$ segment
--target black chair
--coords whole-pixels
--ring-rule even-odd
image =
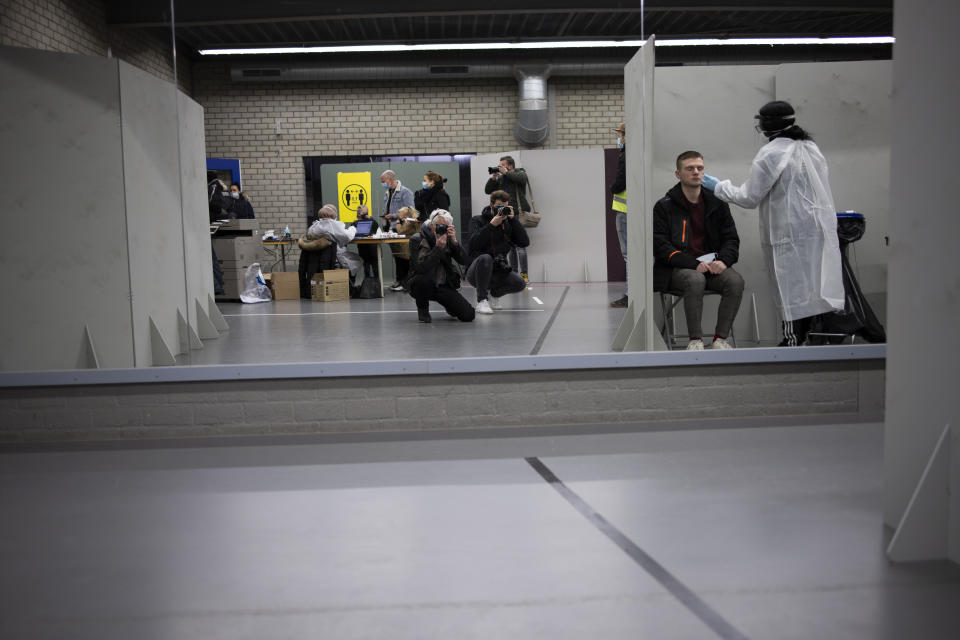
[[[660,329],[661,334],[669,350],[672,350],[678,346],[676,339],[680,336],[674,333],[674,327],[675,319],[674,315],[675,307],[683,300],[683,292],[679,290],[670,290],[666,291],[657,291],[660,297],[661,307],[663,314]],[[731,331],[728,337],[733,347],[737,346],[733,328],[731,326]],[[704,296],[721,296],[720,292],[709,290],[704,290]],[[666,298],[671,297],[670,301]]]

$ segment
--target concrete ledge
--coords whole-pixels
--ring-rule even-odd
[[[231,365],[179,366],[125,369],[46,371],[0,373],[0,388],[107,384],[111,385],[165,382],[179,382],[313,378],[326,378],[521,371],[536,371],[676,367],[711,365],[804,362],[830,362],[842,360],[885,360],[886,344],[862,344],[791,348],[762,348],[693,352],[680,351],[583,354],[437,359]]]
[[[694,420],[718,420],[794,416],[811,417],[810,422],[834,422],[841,418],[875,422],[883,412],[884,360],[871,358],[784,362],[711,364],[707,362],[649,366],[431,374],[417,373],[355,377],[311,377],[76,385],[0,389],[0,442],[10,443],[162,439],[307,434],[389,433],[498,429],[511,429],[520,434],[562,425],[672,423]],[[709,358],[727,354],[635,354]],[[798,353],[811,349],[777,350],[777,354]]]

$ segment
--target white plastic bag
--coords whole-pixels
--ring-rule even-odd
[[[254,263],[247,267],[244,278],[244,290],[240,296],[241,301],[245,303],[254,303],[271,301],[271,294],[269,289],[264,280],[259,263]]]

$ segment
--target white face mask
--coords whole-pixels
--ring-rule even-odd
[[[238,192],[231,192],[230,197],[235,198],[233,199],[238,199],[240,195]]]

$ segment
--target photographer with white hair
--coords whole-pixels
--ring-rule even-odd
[[[410,294],[416,300],[419,322],[430,323],[429,302],[433,300],[439,303],[448,314],[464,322],[471,322],[475,317],[474,307],[458,292],[461,282],[461,273],[456,263],[466,266],[468,261],[467,254],[456,238],[452,215],[445,209],[437,209],[432,212],[420,231],[410,239],[411,267],[408,283]]]

